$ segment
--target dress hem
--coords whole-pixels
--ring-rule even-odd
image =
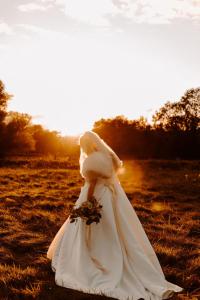
[[[57,285],[65,288],[69,288],[78,291],[85,293],[99,295],[114,298],[112,299],[123,300],[138,300],[142,299],[145,300],[149,300],[154,299],[150,296],[145,297],[142,295],[138,297],[140,298],[133,296],[128,296],[121,295],[121,297],[118,291],[118,295],[115,295],[115,291],[112,290],[114,289],[104,289],[85,287],[81,287],[81,286],[74,283],[66,282],[68,283],[64,282],[61,278],[61,281],[57,279],[55,281]],[[184,289],[178,286],[177,286],[173,289],[167,288],[163,288],[163,291],[161,296],[156,295],[154,294],[155,299],[158,300],[162,300],[169,299],[175,295],[175,293],[177,293],[183,291]],[[56,271],[55,269],[52,265],[52,269],[55,273]],[[152,294],[148,289],[146,293]]]

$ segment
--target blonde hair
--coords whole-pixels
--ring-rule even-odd
[[[104,153],[107,155],[111,156],[113,164],[113,166],[116,172],[122,167],[123,163],[117,155],[107,143],[101,139],[99,135],[96,133],[92,131],[85,131],[79,138],[79,142],[81,153],[80,158],[80,162],[82,162],[88,154],[94,151],[99,151]]]
[[[86,136],[82,135],[79,140],[79,144],[83,151],[83,153],[84,151],[87,155],[92,152],[97,151],[97,148],[94,143],[90,140],[88,136]]]

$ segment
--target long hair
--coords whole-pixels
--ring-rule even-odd
[[[81,153],[80,154],[80,159],[79,161],[82,165],[83,160],[87,157],[89,153],[87,152],[98,151],[102,152],[105,154],[111,156],[115,172],[116,172],[122,167],[123,163],[123,162],[109,145],[102,139],[100,137],[98,134],[92,131],[87,131],[80,135],[78,143],[80,145],[80,149]]]

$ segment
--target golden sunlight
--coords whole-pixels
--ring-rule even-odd
[[[141,92],[140,84],[136,84],[142,74],[142,66],[138,59],[142,52],[138,49],[134,49],[135,55],[132,55],[131,46],[129,51],[121,45],[116,48],[114,43],[100,41],[85,37],[84,42],[80,36],[79,39],[70,36],[54,35],[47,35],[48,39],[40,39],[40,43],[36,43],[33,39],[28,45],[24,43],[23,48],[16,46],[16,52],[10,51],[4,53],[4,60],[3,64],[7,75],[9,68],[11,76],[15,76],[13,70],[21,70],[20,75],[13,80],[7,77],[5,81],[7,87],[13,92],[14,96],[13,101],[8,105],[10,110],[18,111],[28,113],[34,117],[34,123],[38,122],[51,130],[56,130],[64,134],[73,135],[92,128],[93,123],[101,118],[107,118],[122,114],[129,118],[136,118],[146,113],[149,106],[146,100],[149,96],[147,94],[142,101],[135,101],[134,107],[130,109],[134,97],[136,100]]]
[[[152,210],[157,211],[161,211],[166,209],[164,208],[166,208],[164,204],[160,202],[153,202],[151,208]]]

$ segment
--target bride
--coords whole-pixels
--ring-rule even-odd
[[[88,225],[79,217],[77,222],[71,223],[68,217],[57,233],[50,245],[46,256],[51,260],[51,265],[52,269],[55,273],[55,281],[57,285],[81,291],[86,293],[103,295],[122,300],[136,300],[140,299],[149,300],[153,300],[168,299],[174,294],[183,290],[181,287],[166,280],[159,261],[153,248],[134,209],[130,203],[118,179],[118,172],[122,166],[122,162],[113,150],[93,131],[87,131],[79,137],[80,153],[80,174],[86,180],[81,190],[79,197],[75,203],[75,207],[94,196],[102,206],[102,217],[99,223],[93,223]]]

